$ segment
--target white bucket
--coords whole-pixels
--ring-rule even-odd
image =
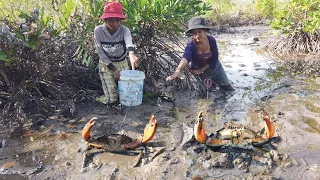
[[[143,87],[145,76],[144,72],[136,70],[124,70],[120,71],[120,80],[118,81],[118,85],[119,99],[121,104],[127,106],[136,106],[141,104],[142,102],[143,91]]]

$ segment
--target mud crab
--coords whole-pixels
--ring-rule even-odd
[[[133,139],[125,135],[121,134],[116,134],[104,135],[99,137],[95,137],[95,138],[90,136],[90,131],[93,126],[94,125],[97,118],[93,118],[89,120],[89,121],[85,126],[82,131],[82,137],[87,143],[88,141],[89,147],[91,147],[101,149],[105,151],[112,152],[122,152],[130,149],[134,149],[140,146],[149,141],[153,138],[156,131],[157,126],[157,122],[154,115],[152,115],[150,119],[148,124],[145,126],[144,130],[144,134],[140,137],[136,139]]]
[[[203,126],[203,112],[200,112],[196,121],[194,128],[194,134],[195,138],[198,142],[206,145],[212,147],[232,146],[236,147],[243,148],[247,147],[251,145],[255,147],[261,146],[268,142],[275,134],[275,127],[265,110],[262,109],[263,113],[263,117],[265,124],[264,133],[257,133],[250,129],[245,127],[237,127],[229,125],[217,131],[216,133],[209,136],[206,135],[205,130]]]

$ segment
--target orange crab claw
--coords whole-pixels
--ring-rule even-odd
[[[265,122],[265,132],[263,136],[266,138],[268,138],[268,139],[274,136],[275,132],[275,126],[272,121],[271,121],[269,116],[266,111],[262,109],[263,113],[263,118]]]
[[[90,136],[90,130],[95,123],[95,122],[94,120],[98,118],[95,117],[89,120],[89,121],[85,126],[82,131],[82,137],[85,141],[89,141],[88,140]]]
[[[155,132],[156,132],[157,122],[154,115],[152,115],[150,119],[148,124],[145,127],[144,131],[144,135],[141,137],[132,141],[133,142],[128,143],[124,145],[124,148],[129,149],[133,149],[138,147],[143,143],[150,141],[154,136]]]
[[[205,128],[204,130],[203,123],[203,112],[200,112],[198,116],[198,118],[195,125],[194,130],[194,135],[197,141],[201,143],[205,143],[206,141]]]
[[[270,138],[274,136],[275,132],[275,126],[272,121],[271,121],[269,116],[265,110],[264,109],[260,109],[263,111],[263,118],[265,122],[264,134],[253,139],[251,139],[254,145],[258,145],[263,144],[269,140]]]
[[[150,119],[148,124],[145,126],[143,138],[142,139],[142,143],[144,143],[149,141],[153,138],[156,131],[157,126],[157,122],[154,115],[152,115]]]

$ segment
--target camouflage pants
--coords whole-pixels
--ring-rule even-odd
[[[103,90],[104,94],[105,95],[96,98],[96,101],[105,104],[110,104],[114,103],[118,101],[118,89],[117,82],[114,78],[113,76],[113,72],[107,67],[107,65],[100,60],[99,63],[99,72]],[[120,62],[113,62],[113,65],[118,69],[121,71],[122,70],[128,70],[129,68],[127,57],[126,59]]]

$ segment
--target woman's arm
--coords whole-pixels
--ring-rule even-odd
[[[183,57],[180,62],[174,73],[166,78],[167,82],[168,81],[172,80],[178,77],[180,77],[181,73],[182,70],[187,66],[190,61],[191,63],[192,55],[192,50],[194,43],[193,45],[192,41],[189,41],[185,48],[184,52]]]
[[[188,63],[187,59],[183,58],[182,58],[177,68],[176,67],[176,71],[171,75],[166,78],[167,81],[170,81],[178,77],[180,77],[181,73],[182,70],[186,67]]]

